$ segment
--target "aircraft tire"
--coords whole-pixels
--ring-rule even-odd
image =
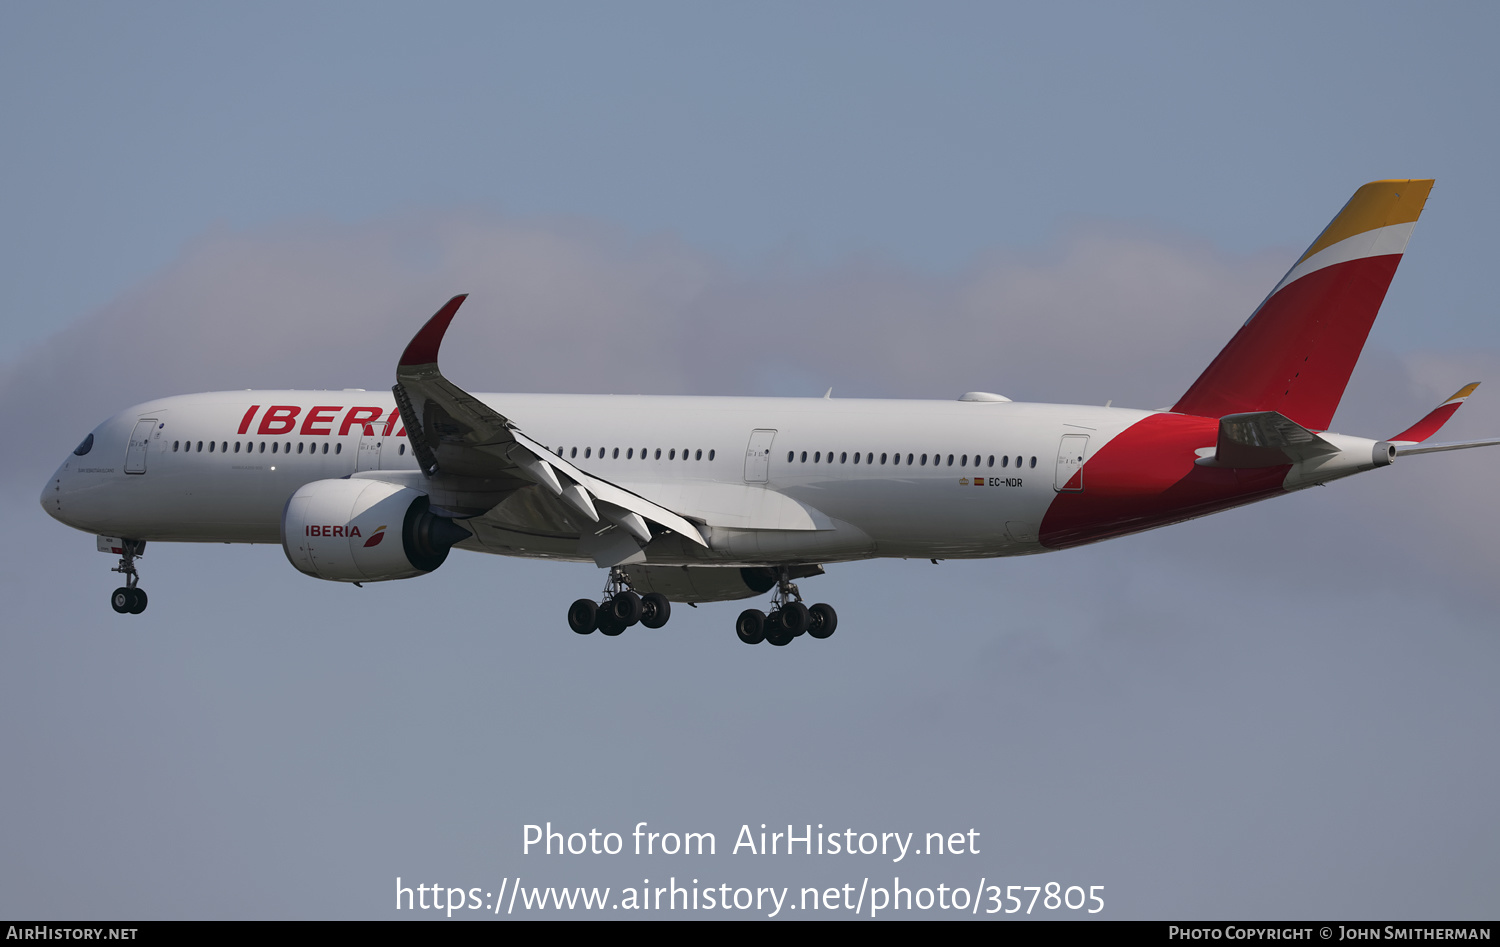
[[[609,605],[609,609],[614,620],[625,628],[637,623],[643,615],[642,598],[634,592],[628,589],[620,592],[611,598]]]
[[[800,602],[791,602],[784,605],[780,610],[780,620],[783,627],[795,637],[800,636],[807,631],[811,623],[811,617],[810,610]]]
[[[626,627],[607,611],[600,611],[597,623],[598,630],[606,636],[612,637],[621,635]]]
[[[816,603],[808,609],[810,621],[806,632],[814,638],[825,639],[832,635],[836,629],[838,621],[836,611],[830,606],[823,603]]]
[[[141,614],[146,610],[148,599],[146,594],[143,589],[136,588],[130,590],[132,598],[128,611],[132,614]]]
[[[133,598],[131,594],[131,590],[125,587],[119,587],[111,595],[111,606],[116,613],[123,614],[129,613]]]
[[[586,635],[592,633],[596,627],[598,607],[591,599],[579,599],[574,602],[568,611],[568,624],[573,631],[581,635]]]
[[[669,622],[671,611],[670,603],[665,596],[659,593],[651,592],[642,597],[642,611],[641,624],[648,628],[659,629]]]
[[[783,647],[789,644],[796,636],[785,629],[773,634],[767,634],[765,640],[771,644],[778,647]]]
[[[735,625],[736,633],[742,642],[753,645],[761,642],[766,636],[765,631],[766,617],[764,613],[757,609],[747,609],[739,615]]]

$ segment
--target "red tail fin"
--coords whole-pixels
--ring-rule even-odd
[[[1312,430],[1327,430],[1414,226],[1433,185],[1432,179],[1379,181],[1362,186],[1173,408],[1175,412],[1210,417],[1271,409]]]

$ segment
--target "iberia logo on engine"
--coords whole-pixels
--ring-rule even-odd
[[[350,538],[361,537],[362,534],[357,526],[329,525],[310,525],[305,528],[305,535],[319,537],[346,537]]]

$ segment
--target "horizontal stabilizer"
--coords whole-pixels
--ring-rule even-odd
[[[1287,465],[1323,454],[1338,453],[1339,448],[1274,410],[1227,415],[1220,419],[1216,449],[1213,458],[1213,466],[1240,468],[1255,468]]]
[[[1481,383],[1475,382],[1465,386],[1414,425],[1389,440],[1397,445],[1419,443],[1436,434]],[[1476,444],[1472,446],[1483,446]]]
[[[1500,438],[1458,442],[1451,442],[1432,444],[1418,444],[1398,445],[1395,450],[1398,456],[1449,451],[1500,445]]]

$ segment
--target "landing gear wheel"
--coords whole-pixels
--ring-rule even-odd
[[[641,598],[642,608],[641,624],[648,628],[655,629],[663,627],[669,620],[671,611],[669,602],[663,594],[653,592],[647,594]]]
[[[766,618],[765,614],[757,609],[747,609],[739,615],[735,626],[737,635],[743,643],[754,645],[759,643],[766,638],[765,630]]]
[[[579,599],[574,602],[568,611],[568,624],[573,631],[581,635],[591,634],[596,628],[598,607],[591,599]]]
[[[125,587],[119,587],[111,594],[111,605],[114,611],[120,614],[130,613],[134,599],[133,590]]]
[[[132,596],[132,601],[127,610],[132,614],[140,614],[144,612],[147,606],[147,596],[143,589],[137,588],[129,590]]]
[[[765,640],[774,646],[783,647],[787,645],[793,640],[795,636],[786,630],[781,630],[775,633],[768,633]]]
[[[617,620],[607,611],[601,610],[598,615],[597,623],[598,631],[607,636],[618,636],[622,634],[626,626]]]
[[[614,622],[620,624],[622,629],[635,624],[641,619],[643,612],[642,598],[634,592],[627,589],[619,592],[610,599],[608,607]]]
[[[808,609],[810,621],[806,632],[814,638],[825,639],[832,635],[836,629],[838,621],[835,610],[829,605],[822,603],[816,603]]]
[[[763,628],[764,634],[768,638],[774,635],[781,634],[785,629],[782,623],[782,617],[780,608],[774,608],[767,614]]]
[[[810,611],[808,607],[799,602],[790,602],[783,605],[779,611],[781,626],[794,637],[799,636],[806,632],[810,626],[811,620]]]

